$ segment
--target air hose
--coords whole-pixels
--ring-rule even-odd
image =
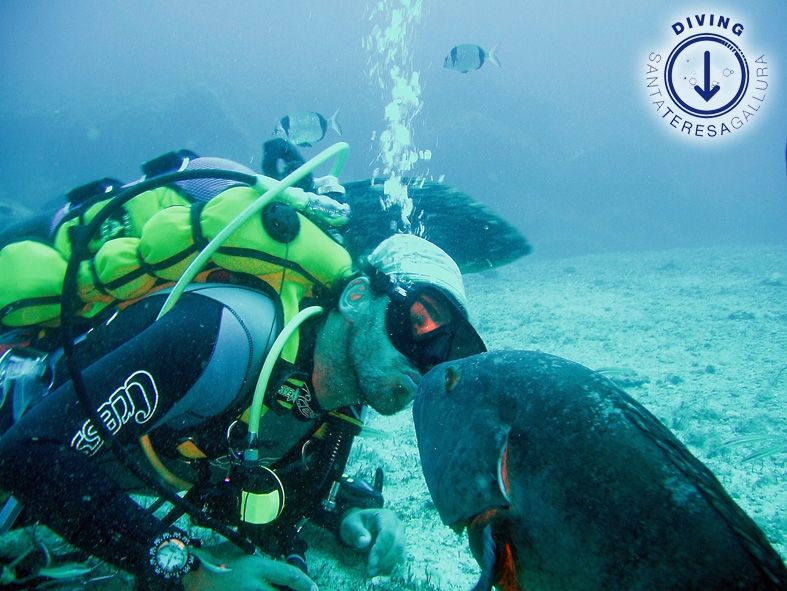
[[[302,310],[290,320],[275,340],[265,360],[256,385],[250,410],[248,425],[248,447],[244,454],[244,460],[249,461],[255,461],[259,459],[259,451],[256,446],[259,430],[259,425],[261,418],[265,392],[272,372],[287,341],[302,323],[309,318],[321,314],[324,310],[319,306],[311,306]]]
[[[185,288],[209,258],[234,231],[249,218],[278,196],[284,194],[284,201],[299,209],[313,208],[329,217],[337,215],[331,208],[336,202],[292,188],[295,183],[332,157],[336,156],[331,173],[337,177],[346,161],[348,144],[340,142],[320,153],[280,181],[263,176],[219,169],[185,170],[142,180],[101,197],[111,199],[85,227],[73,227],[70,236],[72,252],[65,272],[61,302],[61,336],[65,361],[77,398],[102,440],[107,443],[119,462],[146,485],[172,504],[183,509],[196,524],[209,528],[223,536],[248,554],[254,554],[257,549],[253,543],[204,511],[181,497],[173,490],[151,475],[149,471],[130,456],[106,425],[90,400],[85,382],[75,354],[75,320],[79,303],[77,276],[80,263],[90,257],[89,246],[91,238],[105,221],[126,202],[146,191],[179,181],[203,178],[232,180],[265,192],[239,215],[203,249],[181,278],[162,307],[159,318],[173,307]]]

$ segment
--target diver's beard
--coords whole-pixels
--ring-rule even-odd
[[[353,354],[353,342],[355,342],[356,335],[351,333],[350,338],[346,338],[345,345],[344,358],[350,365],[350,373],[353,377],[353,386],[357,396],[357,401],[359,404],[370,405],[366,397],[362,382],[362,376],[359,372],[358,366],[355,362],[355,358]],[[350,331],[354,333],[357,329],[357,325],[353,324],[350,328]]]
[[[312,379],[318,401],[325,410],[331,410],[343,406],[366,402],[361,397],[362,391],[355,364],[351,356],[351,342],[354,336],[351,332],[353,328],[352,324],[348,325],[338,312],[331,312],[317,336],[315,347],[315,360]]]
[[[354,377],[356,391],[358,395],[359,402],[369,406],[379,413],[387,416],[395,414],[405,408],[413,397],[404,383],[401,375],[390,361],[381,368],[379,364],[369,363],[367,342],[359,332],[368,330],[368,326],[364,327],[354,323],[351,328],[352,333],[347,341],[346,358],[350,366],[350,372]]]

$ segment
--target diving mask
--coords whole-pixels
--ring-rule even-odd
[[[437,364],[444,362],[462,358],[486,351],[485,345],[456,302],[442,290],[427,284],[403,284],[390,282],[384,291],[391,299],[386,312],[386,330],[395,348],[415,364],[420,373],[424,374]]]
[[[394,346],[417,366],[422,374],[441,362],[457,359],[485,351],[486,347],[468,319],[466,298],[460,269],[452,258],[438,246],[421,237],[410,234],[394,234],[382,241],[368,256],[364,270],[371,280],[373,289],[379,294],[387,294],[391,299],[386,316],[386,328]]]

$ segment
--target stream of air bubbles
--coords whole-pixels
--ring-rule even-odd
[[[415,146],[412,135],[412,122],[422,108],[420,77],[419,72],[413,69],[412,46],[415,31],[422,17],[422,0],[378,0],[372,4],[368,17],[372,25],[371,32],[363,39],[363,46],[367,53],[370,79],[379,89],[383,100],[387,102],[384,108],[385,128],[378,134],[374,133],[371,140],[377,142],[375,161],[378,165],[372,176],[386,178],[383,188],[383,205],[387,209],[397,206],[401,208],[401,218],[400,231],[417,233],[417,228],[412,227],[411,215],[413,210],[412,200],[408,193],[408,183],[406,179],[413,176],[413,167],[420,160],[429,160],[432,153],[428,150],[418,150]]]

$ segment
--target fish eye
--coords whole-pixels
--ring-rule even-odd
[[[458,370],[453,367],[450,367],[445,370],[444,379],[445,392],[451,392],[456,386],[459,382],[461,378],[461,374]]]

